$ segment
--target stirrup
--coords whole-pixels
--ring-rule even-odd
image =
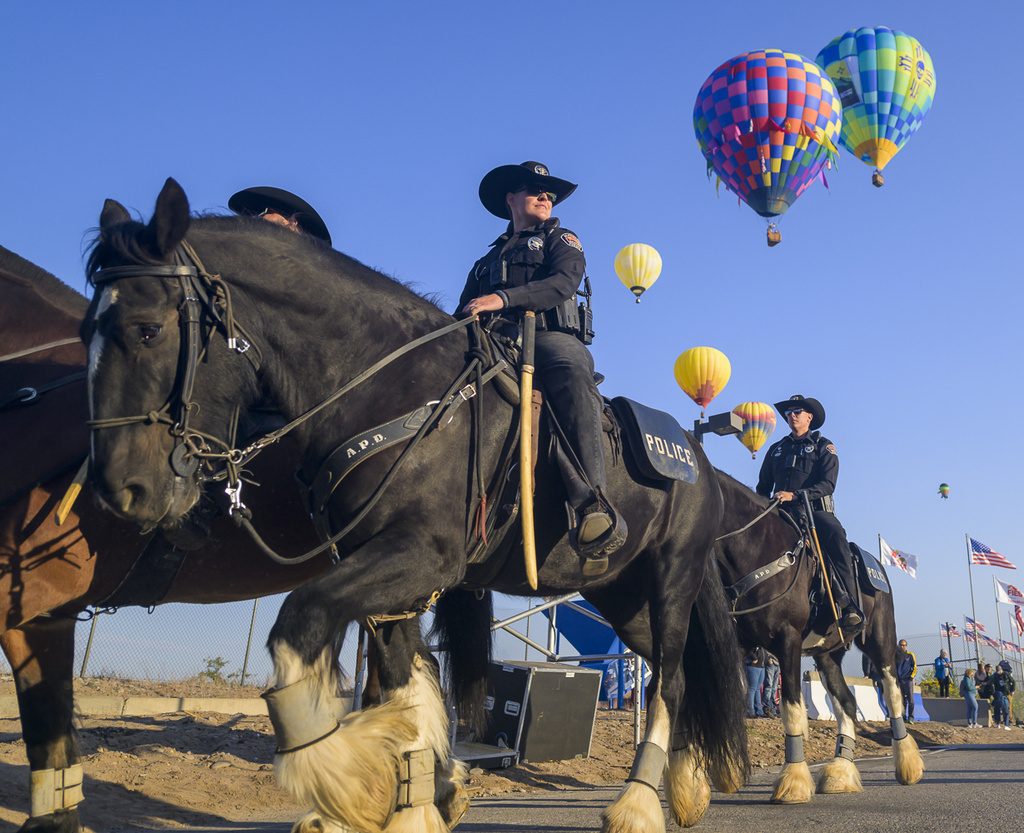
[[[575,551],[586,559],[583,568],[584,575],[601,575],[607,568],[608,557],[620,548],[627,541],[628,529],[624,518],[618,513],[604,500],[600,500],[600,509],[595,512],[583,515],[582,519],[569,530],[569,542]],[[580,541],[581,533],[598,524],[604,525],[604,530],[597,532],[596,537],[586,541]]]

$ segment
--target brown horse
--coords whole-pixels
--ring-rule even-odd
[[[226,518],[214,497],[207,497],[210,534],[177,540],[178,549],[96,508],[87,486],[61,527],[54,522],[55,510],[88,452],[86,352],[77,336],[88,300],[41,269],[0,246],[0,428],[5,439],[0,475],[0,643],[12,667],[33,783],[31,812],[21,831],[80,831],[77,803],[82,797],[80,756],[72,724],[72,686],[75,625],[79,614],[91,605],[148,605],[167,602],[216,603],[249,599],[290,590],[329,566],[329,558],[322,555],[300,566],[279,566],[258,552],[247,535]],[[253,473],[263,487],[253,491],[252,507],[262,520],[261,533],[277,546],[310,548],[317,540],[283,459],[294,453],[282,447],[261,458]]]

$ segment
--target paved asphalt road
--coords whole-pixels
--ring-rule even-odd
[[[865,791],[861,794],[817,796],[807,805],[775,806],[767,804],[776,770],[758,774],[736,795],[713,794],[711,806],[693,833],[735,833],[769,831],[780,833],[874,833],[878,831],[969,833],[990,830],[1007,831],[1024,830],[1024,744],[949,747],[924,752],[926,771],[921,784],[904,788],[894,781],[890,758],[870,758],[858,762]],[[505,795],[498,798],[478,799],[456,830],[460,833],[575,833],[600,830],[600,811],[618,795],[614,787]],[[292,826],[278,818],[263,821],[192,829],[198,833],[287,833]],[[680,830],[672,821],[666,822],[668,831]]]

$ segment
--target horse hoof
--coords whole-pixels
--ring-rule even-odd
[[[81,829],[77,808],[55,812],[50,814],[28,818],[19,829],[18,833],[78,833]]]
[[[437,805],[437,809],[449,830],[454,829],[464,816],[470,807],[470,799],[466,791],[462,789],[457,789],[440,800]]]

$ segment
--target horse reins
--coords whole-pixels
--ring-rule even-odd
[[[251,338],[234,319],[228,287],[220,277],[208,274],[193,248],[183,241],[175,252],[175,265],[131,265],[100,268],[92,278],[97,287],[125,278],[148,277],[179,280],[184,299],[179,306],[179,319],[182,332],[176,402],[168,401],[161,410],[141,415],[87,421],[91,430],[141,423],[166,423],[177,442],[171,456],[172,469],[183,478],[193,475],[201,461],[223,460],[225,471],[202,476],[204,481],[228,480],[226,491],[231,500],[230,514],[266,555],[279,564],[299,564],[337,545],[372,509],[417,444],[453,406],[474,396],[478,388],[504,368],[505,362],[499,362],[482,372],[480,351],[472,351],[467,365],[440,399],[428,404],[435,406],[361,510],[339,533],[330,536],[318,547],[296,558],[278,555],[261,538],[250,522],[251,514],[240,500],[241,480],[239,469],[262,451],[388,365],[419,346],[477,322],[476,316],[460,320],[428,333],[396,349],[286,425],[239,449],[228,443],[190,427],[189,419],[199,406],[191,399],[204,336],[201,331],[202,310],[206,310],[223,332],[230,348],[251,358],[250,347],[258,357],[252,361],[257,371],[262,358]],[[474,390],[467,394],[465,383],[475,373]],[[207,441],[221,447],[224,451],[210,451]],[[246,337],[238,340],[235,330]],[[177,416],[169,414],[176,405]]]
[[[756,569],[725,589],[726,594],[731,600],[733,608],[731,612],[733,616],[744,615],[766,608],[787,595],[793,588],[799,576],[799,571],[794,571],[793,578],[788,586],[777,596],[765,603],[741,610],[736,610],[735,606],[741,598],[755,587],[798,563],[805,549],[805,541],[802,533],[800,539],[794,550],[788,551],[771,563]],[[772,512],[781,502],[775,497],[763,511],[742,527],[715,538],[716,543],[745,532]],[[791,525],[793,521],[783,514]]]

